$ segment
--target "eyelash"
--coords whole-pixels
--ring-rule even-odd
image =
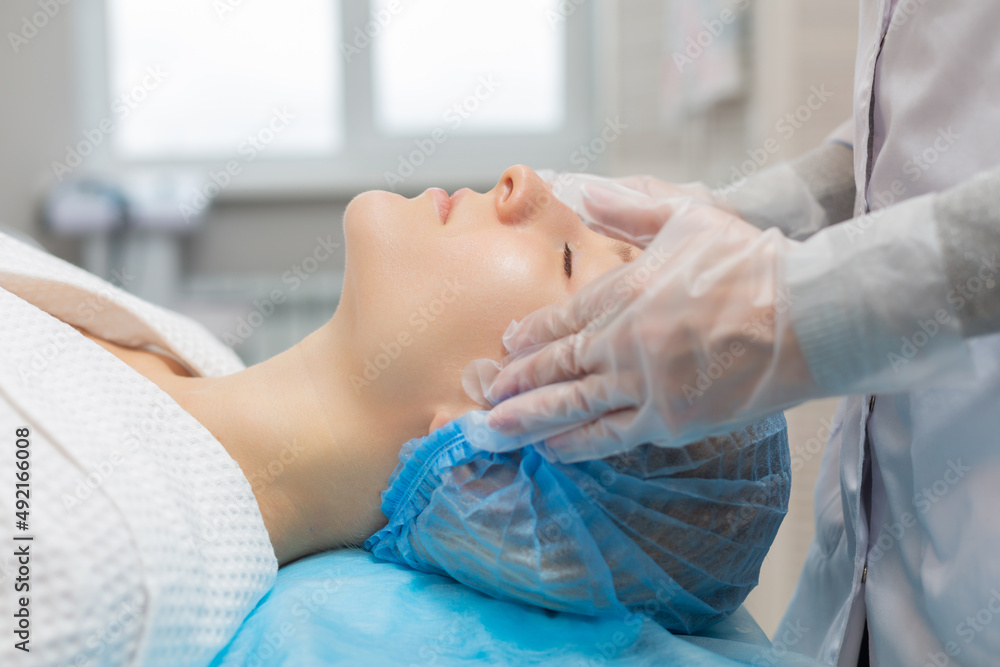
[[[572,251],[567,242],[564,246],[564,270],[568,278],[572,278]]]
[[[617,239],[613,245],[615,251],[623,261],[625,263],[629,263],[635,260],[636,256],[635,255],[634,248],[628,244]]]

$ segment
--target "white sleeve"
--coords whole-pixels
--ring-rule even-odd
[[[899,391],[934,384],[949,376],[971,372],[970,357],[964,339],[1000,331],[1000,290],[996,289],[1000,243],[1000,167],[944,192],[925,195],[824,230],[811,237],[788,255],[784,269],[793,326],[816,382],[829,394]]]
[[[789,238],[799,240],[807,238],[819,230],[852,217],[856,192],[852,145],[848,139],[853,130],[853,123],[849,121],[833,132],[825,143],[795,160],[780,163],[724,188],[713,190],[712,195],[717,204],[733,211],[742,218],[763,229],[777,226]]]

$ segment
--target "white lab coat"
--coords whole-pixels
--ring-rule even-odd
[[[872,664],[907,667],[1000,664],[1000,335],[991,335],[969,341],[977,376],[964,384],[918,387],[906,394],[847,397],[838,408],[815,495],[816,534],[799,585],[775,640],[830,664],[856,665],[866,617],[870,630]],[[855,88],[855,170],[857,186],[856,216],[926,193],[942,191],[1000,163],[1000,3],[978,0],[862,0]],[[871,475],[870,492],[864,487],[868,468]]]

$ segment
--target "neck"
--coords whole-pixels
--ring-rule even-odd
[[[380,495],[396,462],[400,440],[360,403],[338,361],[350,353],[330,322],[285,352],[237,373],[219,378],[179,378],[170,392],[178,403],[204,425],[237,461],[251,485],[280,564],[318,551],[360,543],[386,521],[379,509]]]

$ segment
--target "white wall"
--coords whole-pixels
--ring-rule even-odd
[[[46,171],[65,145],[74,139],[73,119],[72,115],[74,91],[71,75],[71,59],[69,7],[64,7],[24,45],[19,45],[16,53],[7,34],[22,32],[24,20],[40,9],[35,2],[16,0],[0,3],[0,34],[4,35],[0,48],[0,90],[4,91],[0,117],[0,225],[36,233],[37,201],[43,190]],[[44,244],[53,251],[66,256],[75,257],[75,245],[50,239]]]

